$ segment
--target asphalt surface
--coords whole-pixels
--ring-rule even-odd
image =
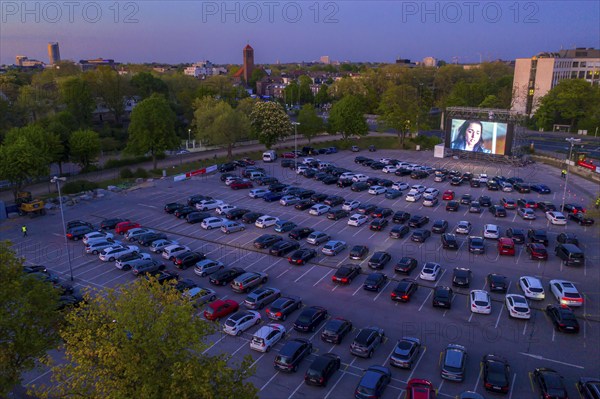
[[[251,380],[259,389],[260,398],[350,398],[366,367],[376,364],[386,365],[397,340],[404,336],[419,337],[424,347],[413,370],[392,369],[392,381],[382,398],[404,398],[406,382],[412,378],[426,378],[433,382],[440,398],[451,398],[463,391],[474,390],[490,398],[501,396],[484,392],[479,363],[484,354],[493,353],[504,356],[511,365],[511,391],[503,397],[516,399],[540,397],[529,376],[536,367],[552,367],[564,376],[570,397],[577,397],[575,383],[580,376],[600,376],[599,349],[600,336],[599,247],[599,228],[583,228],[570,222],[566,227],[549,225],[540,210],[535,221],[523,221],[511,210],[505,219],[496,219],[488,212],[469,214],[465,205],[456,213],[445,212],[445,200],[434,208],[424,208],[421,203],[408,203],[402,197],[392,200],[362,192],[356,193],[299,176],[275,163],[264,165],[272,175],[284,182],[326,193],[428,216],[431,220],[426,229],[437,219],[446,219],[452,229],[461,220],[472,221],[473,233],[481,234],[485,223],[499,224],[502,232],[508,227],[539,228],[548,230],[550,258],[547,262],[530,260],[520,244],[514,257],[499,257],[493,240],[486,240],[486,255],[470,255],[466,247],[466,236],[458,236],[462,244],[458,252],[443,250],[437,233],[423,244],[412,243],[409,236],[399,240],[388,237],[392,224],[381,232],[371,232],[366,224],[360,227],[347,226],[346,219],[333,221],[274,203],[248,198],[248,190],[234,191],[220,182],[218,176],[209,176],[176,183],[171,180],[156,181],[154,186],[81,203],[65,210],[65,220],[82,219],[95,223],[109,217],[125,217],[157,230],[227,265],[269,273],[268,286],[279,288],[283,293],[302,297],[304,306],[319,305],[326,307],[330,316],[342,316],[352,321],[355,329],[341,345],[326,344],[319,339],[320,330],[307,334],[292,331],[292,324],[300,312],[296,311],[283,323],[291,333],[270,352],[263,354],[250,350],[249,341],[259,326],[251,328],[238,338],[219,333],[211,337],[207,353],[231,353],[235,360],[249,354],[254,358],[257,372]],[[369,175],[446,190],[453,189],[457,194],[490,195],[496,204],[502,196],[561,202],[564,182],[554,168],[537,164],[514,169],[501,165],[488,165],[451,159],[434,159],[431,152],[390,151],[321,155],[320,159]],[[367,265],[368,257],[361,261],[348,260],[349,248],[333,257],[319,255],[305,266],[291,266],[286,259],[274,257],[253,248],[252,243],[261,234],[274,232],[273,227],[264,230],[248,225],[245,231],[227,235],[216,229],[207,231],[165,213],[162,208],[167,202],[183,202],[192,194],[210,195],[233,205],[262,212],[328,233],[334,238],[346,241],[349,247],[359,244],[369,245],[370,253],[384,249],[392,254],[392,261],[382,270],[392,279],[380,293],[363,291],[362,284],[371,271]],[[489,192],[485,188],[451,187],[448,182],[434,183],[432,177],[422,181],[392,176],[353,163],[355,154],[379,159],[384,156],[432,166],[492,175],[519,176],[532,183],[542,182],[550,186],[554,193],[548,195]],[[21,218],[1,222],[0,229],[4,238],[13,240],[17,252],[32,264],[45,264],[67,278],[69,271],[59,212],[54,210],[45,217],[27,220],[29,237],[20,237]],[[505,274],[510,280],[509,293],[521,294],[518,283],[519,276],[530,275],[540,277],[547,292],[544,301],[530,301],[532,316],[529,321],[509,319],[502,294],[492,293],[492,311],[490,315],[472,314],[469,309],[468,295],[469,289],[486,289],[485,276],[489,273]],[[556,332],[542,308],[556,301],[548,289],[549,280],[558,278],[573,281],[585,297],[584,307],[575,310],[581,327],[580,334],[572,335]],[[97,289],[125,284],[135,278],[131,273],[116,269],[113,264],[100,262],[94,255],[86,255],[80,242],[69,242],[75,285]],[[309,338],[314,344],[314,353],[302,362],[298,373],[286,374],[273,370],[273,360],[285,341],[295,337]],[[342,358],[342,367],[325,388],[307,387],[303,381],[304,373],[315,356],[332,351]],[[466,379],[461,383],[445,381],[440,378],[439,355],[450,342],[464,345],[468,352]],[[451,285],[452,269],[458,266],[471,268],[474,277],[470,288],[454,288],[455,297],[451,310],[434,309],[431,304],[432,286]],[[389,295],[398,281],[406,276],[393,273],[393,266],[403,256],[414,256],[420,264],[410,276],[419,282],[419,288],[409,303],[392,302]],[[587,264],[581,268],[562,267],[553,252],[556,235],[564,231],[576,233],[586,254]],[[350,355],[349,346],[358,329],[372,325],[384,328],[387,337],[370,360]],[[586,202],[598,188],[594,183],[572,176],[566,202]],[[330,279],[337,268],[345,263],[359,263],[364,273],[347,286],[334,285]],[[246,295],[234,293],[229,287],[213,287],[190,268],[179,274],[215,289],[220,297],[242,302]],[[420,268],[427,260],[442,264],[443,273],[436,283],[417,279]],[[47,370],[41,369],[24,374],[24,385],[48,382],[51,376]],[[263,324],[270,322],[262,310]]]

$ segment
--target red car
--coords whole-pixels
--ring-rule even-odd
[[[452,200],[455,198],[455,194],[454,191],[450,190],[446,190],[443,194],[442,199],[445,200]]]
[[[208,320],[216,320],[235,312],[239,309],[239,305],[236,301],[228,299],[229,300],[216,300],[208,304],[208,308],[204,312],[204,317]]]
[[[128,221],[118,223],[115,227],[115,231],[117,234],[124,235],[127,231],[131,230],[130,229],[142,227],[139,223]]]
[[[515,254],[515,246],[514,242],[511,238],[503,237],[498,240],[497,248],[500,255],[514,256]]]
[[[549,259],[548,258],[548,253],[545,246],[543,244],[539,243],[528,243],[526,247],[526,250],[528,254],[529,252],[530,259],[545,260]]]
[[[427,380],[421,379],[412,379],[408,381],[406,389],[406,399],[436,399],[436,392],[431,382]]]
[[[233,191],[234,190],[242,189],[253,188],[253,186],[252,182],[248,181],[236,181],[232,183],[231,182],[230,187]]]
[[[295,154],[292,152],[286,152],[281,155],[282,158],[289,158],[293,159],[296,158],[296,154]]]
[[[255,165],[255,161],[250,158],[246,157],[242,158],[242,160],[246,162],[249,165]]]

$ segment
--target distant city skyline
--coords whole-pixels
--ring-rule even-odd
[[[14,64],[17,54],[49,63],[47,48],[48,42],[59,42],[61,59],[77,61],[81,59],[110,58],[123,63],[190,63],[207,59],[217,64],[241,64],[240,49],[249,44],[255,49],[255,64],[265,64],[318,61],[326,54],[331,61],[372,62],[394,62],[397,57],[419,61],[428,56],[449,62],[469,63],[500,59],[509,60],[532,56],[540,52],[579,47],[600,47],[600,1],[496,2],[492,1],[472,2],[352,1],[324,2],[202,2],[188,1],[152,2],[137,1],[109,2],[30,2],[25,9],[24,2],[2,1],[0,5],[0,64]]]

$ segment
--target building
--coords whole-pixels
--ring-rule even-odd
[[[425,57],[424,59],[423,57],[422,64],[426,67],[436,67],[438,62],[438,61],[436,58],[432,57]]]
[[[239,80],[243,79],[247,85],[248,81],[249,82],[251,77],[254,70],[254,50],[249,44],[244,47],[243,52],[243,66],[233,75],[234,79]]]
[[[516,60],[513,84],[513,100],[512,111],[530,116],[537,110],[541,99],[545,95],[561,81],[567,79],[583,79],[593,85],[600,85],[600,50],[591,48],[575,48],[552,53],[544,52],[530,58],[520,58]]]
[[[58,42],[51,42],[49,43],[48,44],[48,53],[49,61],[50,65],[55,65],[59,62],[61,61],[60,55],[59,46]]]
[[[14,65],[22,67],[23,66],[23,62],[29,58],[26,56],[21,55],[17,55],[16,58],[16,64]]]
[[[16,57],[16,64],[14,64],[18,67],[27,68],[41,68],[45,66],[45,63],[41,61],[33,59],[29,59],[27,56],[19,55],[17,56]]]
[[[320,62],[323,64],[330,64],[330,57],[328,56],[321,56],[320,58]]]
[[[209,76],[226,74],[227,70],[222,67],[217,67],[209,61],[202,61],[195,63],[191,66],[184,69],[184,74],[188,76],[192,76],[198,79],[203,79]]]
[[[80,68],[84,71],[93,70],[100,66],[108,66],[114,69],[120,64],[115,62],[113,59],[108,59],[96,58],[98,59],[84,60],[79,61]]]

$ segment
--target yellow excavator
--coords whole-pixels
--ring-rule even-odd
[[[18,208],[19,215],[28,215],[31,217],[33,217],[46,214],[45,204],[43,200],[33,198],[31,192],[22,191],[24,192],[18,192],[17,195],[16,204]]]

